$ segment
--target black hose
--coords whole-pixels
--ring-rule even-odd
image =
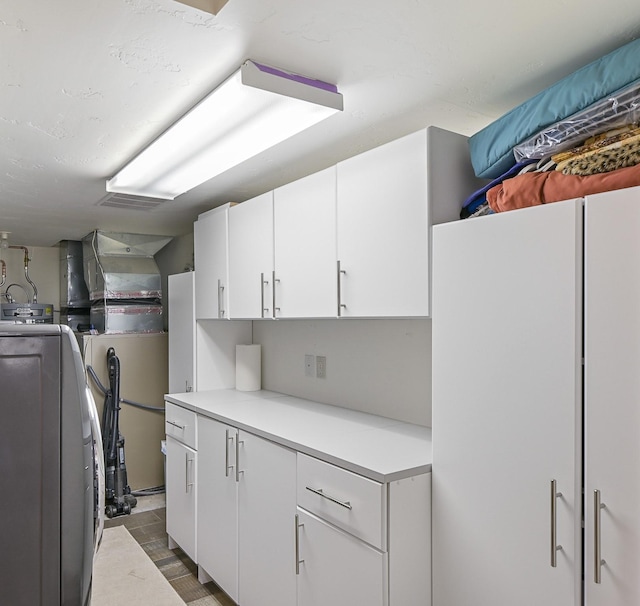
[[[137,490],[131,492],[132,495],[138,497],[151,496],[165,493],[165,486],[164,485],[151,488]]]
[[[158,407],[131,401],[120,397],[120,402],[129,405],[143,409],[152,411],[157,412],[164,413],[165,411],[164,407]],[[99,379],[94,369],[88,364],[86,367],[89,374],[96,385],[101,392],[106,395],[108,391],[102,384]]]

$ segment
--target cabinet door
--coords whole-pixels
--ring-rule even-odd
[[[239,447],[239,603],[243,606],[296,606],[295,552],[296,468],[296,457],[294,452],[266,440],[241,431]]]
[[[273,192],[268,192],[233,207],[229,213],[229,301],[231,317],[253,319],[264,317],[274,317],[273,302]]]
[[[582,210],[580,201],[571,201],[441,225],[434,228],[433,335],[433,606],[512,606],[520,603],[571,606],[579,603],[581,562],[581,479]],[[552,495],[552,480],[561,496]]]
[[[200,215],[194,226],[194,251],[195,265],[197,272],[195,280],[195,303],[196,319],[227,318],[228,314],[228,217],[229,204]]]
[[[166,443],[166,517],[167,533],[193,561],[197,561],[196,546],[196,492],[197,452],[167,435]]]
[[[199,457],[200,461],[198,472],[198,563],[234,601],[238,602],[237,487],[235,460],[237,430],[214,420],[200,416],[198,422]]]
[[[332,167],[276,189],[274,193],[274,241],[276,278],[276,305],[279,309],[276,317],[337,317],[336,214],[336,168]]]
[[[325,522],[301,509],[298,509],[299,556],[300,560],[297,584],[298,606],[352,606],[356,604],[371,606],[384,606],[388,604],[387,595],[387,556],[360,540],[331,526]]]
[[[341,269],[341,316],[429,316],[429,217],[427,199],[427,146],[426,131],[422,130],[337,164],[337,248]]]
[[[169,373],[168,388],[170,393],[193,391],[195,383],[195,353],[194,272],[187,272],[168,276],[168,339]]]
[[[640,312],[640,279],[637,274],[640,255],[640,188],[634,188],[588,197],[585,204],[585,428],[586,485],[585,490],[585,536],[586,540],[585,577],[586,603],[590,606],[623,606],[640,603],[640,472]],[[600,553],[596,556],[595,541],[596,532],[600,539]],[[598,509],[595,504],[598,499],[606,507]]]

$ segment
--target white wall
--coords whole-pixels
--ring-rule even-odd
[[[253,342],[262,344],[262,388],[363,411],[425,426],[431,426],[431,321],[427,319],[343,320],[317,320],[253,321]],[[327,356],[326,379],[305,376],[305,354]]]

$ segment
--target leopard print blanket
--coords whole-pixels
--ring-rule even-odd
[[[556,165],[554,170],[569,175],[589,175],[610,172],[617,169],[636,165],[640,163],[640,127],[636,124],[631,124],[621,128],[594,136],[584,142],[582,146],[565,151],[552,156],[552,160]]]

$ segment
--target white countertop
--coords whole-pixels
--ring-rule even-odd
[[[164,397],[166,401],[249,432],[295,450],[318,458],[380,482],[388,482],[429,472],[431,468],[431,429],[378,416],[268,391],[241,392],[234,389],[169,394]]]

